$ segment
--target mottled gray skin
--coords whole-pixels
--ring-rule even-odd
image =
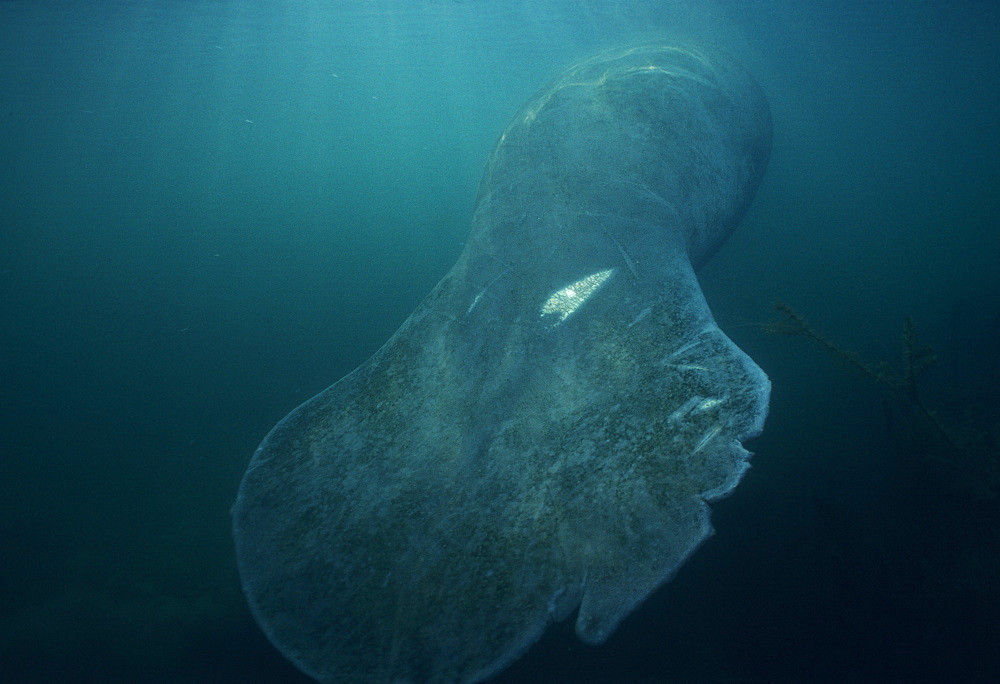
[[[769,157],[771,124],[766,100],[747,72],[725,60],[685,48],[646,46],[604,54],[575,66],[531,100],[504,132],[486,168],[468,244],[456,264],[384,347],[361,367],[297,409],[271,431],[252,459],[233,510],[239,569],[252,612],[273,643],[305,672],[325,682],[474,682],[494,674],[517,658],[549,624],[578,610],[575,630],[585,642],[600,643],[711,534],[707,502],[730,493],[748,466],[741,441],[760,433],[770,388],[765,374],[716,327],[693,273],[733,230],[754,194]]]

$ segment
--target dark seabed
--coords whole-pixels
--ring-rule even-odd
[[[14,682],[307,682],[269,645],[248,614],[236,572],[228,511],[244,469],[261,438],[287,412],[361,363],[383,343],[456,260],[468,230],[481,167],[507,121],[528,97],[568,64],[605,47],[677,38],[722,46],[750,66],[770,97],[775,146],[764,184],[742,226],[699,275],[720,327],[766,371],[774,384],[770,415],[747,476],[731,497],[712,506],[716,534],[600,648],[581,645],[568,622],[557,624],[496,682],[1000,680],[1000,251],[1000,5],[989,0],[649,1],[645,0],[112,1],[0,0],[0,587],[0,680]],[[812,326],[775,309],[775,300],[790,306]]]

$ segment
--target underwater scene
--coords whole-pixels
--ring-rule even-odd
[[[1000,5],[988,0],[190,0],[0,0],[0,682],[447,682],[624,684],[767,681],[994,681],[1000,678],[1000,48]]]

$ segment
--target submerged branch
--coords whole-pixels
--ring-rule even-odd
[[[774,307],[784,316],[784,320],[763,326],[766,331],[771,333],[806,337],[871,380],[884,387],[911,406],[915,413],[927,423],[955,453],[963,451],[938,419],[924,404],[919,396],[918,378],[938,360],[932,348],[918,343],[914,322],[909,316],[904,319],[902,354],[902,374],[898,373],[884,361],[877,364],[867,363],[856,354],[843,348],[815,331],[804,318],[785,302],[777,301]]]

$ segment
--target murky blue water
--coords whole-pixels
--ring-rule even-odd
[[[0,2],[0,668],[10,681],[302,681],[260,635],[246,610],[236,577],[227,515],[240,475],[260,439],[287,411],[359,364],[384,342],[456,259],[466,235],[482,163],[509,118],[536,89],[574,60],[622,43],[676,38],[723,46],[750,66],[771,98],[775,129],[771,166],[745,223],[700,275],[719,323],[773,378],[772,410],[763,436],[752,443],[754,467],[733,497],[715,506],[716,536],[602,648],[585,647],[561,624],[497,681],[591,682],[821,678],[989,678],[1000,666],[988,637],[998,632],[997,554],[1000,279],[998,118],[1000,111],[999,11],[994,2],[816,1],[705,2],[605,1],[71,2]],[[769,334],[759,324],[781,320],[772,302],[787,301],[819,331],[873,367],[880,359],[899,365],[904,316],[914,318],[919,343],[934,346],[939,361],[917,380],[922,411],[904,379],[879,383],[804,338]]]

